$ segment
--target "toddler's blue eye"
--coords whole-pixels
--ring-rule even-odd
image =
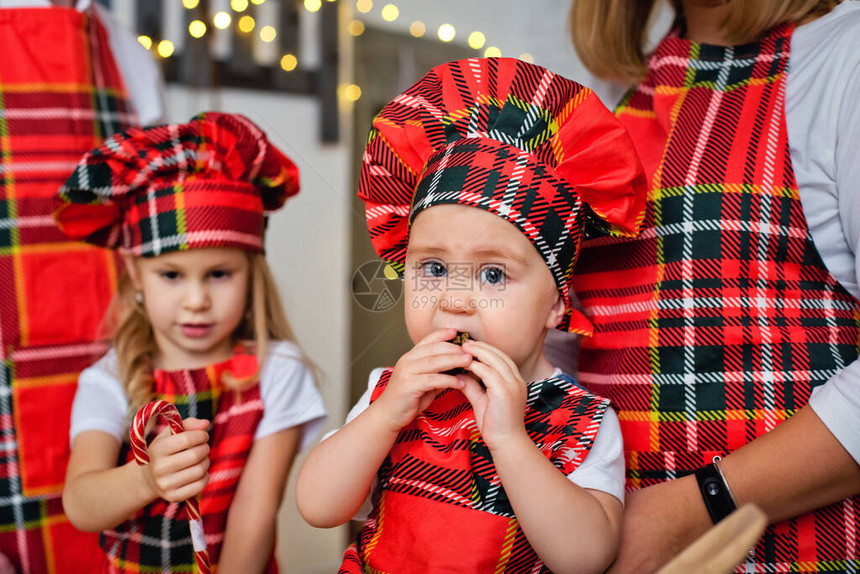
[[[441,262],[435,261],[427,261],[429,262],[424,262],[421,266],[422,271],[426,276],[433,277],[444,277],[447,271],[445,267]]]
[[[486,267],[480,270],[479,275],[479,281],[489,285],[502,285],[507,277],[503,268],[494,266],[492,267]]]

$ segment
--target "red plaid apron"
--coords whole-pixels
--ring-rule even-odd
[[[401,430],[393,448],[379,470],[373,510],[363,527],[356,542],[347,549],[339,574],[385,572],[424,574],[428,572],[548,572],[528,542],[519,525],[494,467],[491,454],[479,433],[471,406],[461,391],[447,390],[440,394],[420,416]],[[566,476],[578,467],[590,451],[608,402],[577,387],[568,376],[560,376],[529,384],[525,418],[526,430],[539,449]],[[371,397],[372,402],[382,393],[393,371],[389,369],[383,373]]]
[[[673,33],[662,42],[650,60],[647,79],[623,100],[616,112],[633,137],[651,181],[645,224],[637,240],[598,239],[584,245],[575,284],[587,315],[594,319],[595,337],[584,342],[580,361],[582,381],[593,391],[609,397],[618,408],[627,453],[628,487],[634,489],[677,477],[738,448],[775,427],[808,403],[812,388],[823,383],[857,358],[860,329],[860,305],[826,270],[809,233],[792,168],[785,123],[785,91],[792,27],[775,28],[761,43],[730,48],[693,44]],[[807,571],[854,572],[860,564],[857,539],[858,499],[849,499],[769,528],[747,567],[759,572]]]
[[[71,406],[79,372],[106,348],[92,342],[116,284],[116,267],[113,253],[67,240],[57,229],[52,216],[54,195],[82,156],[109,135],[134,123],[119,72],[109,50],[106,32],[97,18],[69,9],[0,9],[0,296],[0,434],[3,446],[0,461],[0,547],[21,573],[91,572],[100,559],[96,535],[77,532],[65,517],[60,500],[68,457],[68,432]]]
[[[224,391],[221,382],[222,372],[229,371],[239,378],[256,373],[257,363],[255,355],[237,354],[230,360],[202,369],[168,372],[156,370],[155,375],[155,398],[169,401],[176,406],[182,418],[193,417],[214,421],[210,429],[210,480],[200,497],[200,506],[210,561],[214,572],[219,559],[229,508],[253,443],[255,433],[263,414],[263,405],[258,384],[240,393]],[[99,540],[109,562],[102,571],[111,573],[148,572],[192,573],[197,572],[188,521],[183,503],[158,500],[138,512],[136,516],[120,525],[116,529],[103,532]],[[129,447],[125,443],[119,459],[122,464],[134,459]],[[273,549],[267,572],[277,572]],[[161,423],[149,433],[148,442],[165,427]]]

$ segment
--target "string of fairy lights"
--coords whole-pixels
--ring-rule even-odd
[[[233,25],[243,34],[256,34],[263,43],[271,44],[277,38],[278,32],[275,26],[269,25],[260,26],[253,16],[247,13],[250,5],[260,6],[270,0],[229,0],[229,10],[221,10],[213,13],[210,23],[198,18],[188,23],[187,34],[196,39],[203,38],[210,30],[210,25],[219,30],[227,30]],[[370,15],[374,9],[374,0],[354,0],[357,17],[347,23],[347,30],[354,38],[364,34],[367,26],[362,17]],[[478,30],[470,31],[466,39],[468,46],[487,57],[498,57],[503,54],[497,46],[489,45],[485,34]],[[137,39],[145,48],[161,58],[171,58],[177,48],[171,40],[165,39],[156,42],[148,36],[142,35]],[[457,38],[458,32],[452,23],[442,22],[434,25],[436,38],[440,41],[447,43],[452,42]],[[399,7],[395,3],[387,2],[379,8],[382,21],[394,24],[401,16]],[[413,20],[409,26],[409,33],[416,38],[422,38],[431,34],[431,25],[419,20]],[[286,72],[291,72],[299,66],[299,61],[296,55],[291,53],[280,54],[279,65]],[[340,92],[347,101],[357,101],[361,96],[361,88],[353,83],[340,88]],[[321,10],[323,0],[303,0],[303,9],[312,13]],[[200,0],[182,0],[183,7],[188,10],[194,10],[200,5]],[[521,53],[519,59],[533,64],[534,58],[530,53]],[[328,2],[335,2],[339,0],[324,0]]]
[[[485,34],[477,29],[467,35],[467,43],[469,47],[477,51],[481,51],[485,57],[498,57],[503,54],[497,46],[489,45]],[[458,33],[454,25],[443,21],[436,26],[436,37],[443,42],[450,42],[454,41]],[[381,8],[380,15],[385,22],[393,23],[400,18],[400,10],[395,3],[386,3]],[[431,31],[427,23],[419,20],[411,21],[409,28],[410,34],[417,38],[425,37]],[[354,36],[361,36],[366,28],[365,22],[360,17],[348,23],[347,28],[350,34]],[[358,13],[367,14],[373,10],[374,6],[373,0],[356,0],[355,8]],[[530,53],[521,53],[518,58],[533,64],[534,58]],[[309,0],[305,0],[306,9]]]

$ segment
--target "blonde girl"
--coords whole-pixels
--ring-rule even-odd
[[[84,158],[58,195],[57,222],[68,235],[120,250],[128,273],[121,279],[110,317],[114,327],[113,350],[81,375],[71,421],[71,457],[62,501],[72,524],[81,530],[99,532],[107,571],[136,572],[152,568],[175,572],[194,571],[189,525],[179,503],[198,495],[211,562],[222,572],[260,572],[274,569],[275,522],[292,461],[301,446],[312,439],[325,414],[310,371],[287,321],[263,251],[264,213],[280,207],[299,188],[297,167],[274,147],[256,125],[240,115],[204,113],[187,124],[130,130],[111,138]],[[129,415],[154,398],[172,401],[183,416],[185,432],[173,435],[159,427],[151,433],[150,462],[142,467],[131,459],[127,443]]]

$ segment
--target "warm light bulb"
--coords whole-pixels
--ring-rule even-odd
[[[361,91],[360,87],[354,84],[348,84],[344,89],[344,95],[347,100],[354,102],[358,100],[361,96]]]
[[[204,36],[207,30],[206,24],[200,20],[195,20],[191,22],[190,21],[188,29],[191,36],[195,38],[200,38]]]
[[[183,0],[183,6],[187,9],[192,9],[196,8],[199,4],[199,0]]]
[[[213,22],[216,28],[221,29],[225,29],[230,26],[232,19],[230,15],[226,12],[221,11],[215,14],[213,18]]]
[[[484,57],[501,57],[501,53],[500,49],[494,46],[489,46],[484,52]]]
[[[252,4],[257,5],[259,5],[263,4],[266,0],[250,0]]]
[[[395,21],[399,16],[399,10],[397,6],[393,4],[388,4],[383,7],[381,14],[383,19],[389,22]]]
[[[240,31],[244,33],[248,33],[252,31],[256,26],[256,22],[254,18],[249,15],[245,15],[240,18],[238,22],[238,27]]]
[[[288,72],[294,70],[297,66],[298,62],[296,57],[292,54],[285,54],[281,59],[280,64],[283,69]]]
[[[533,55],[527,52],[523,52],[525,53],[520,54],[519,59],[525,62],[532,64],[534,63],[534,59]]]
[[[348,25],[348,30],[351,35],[356,37],[360,36],[364,33],[365,29],[365,25],[362,21],[358,20],[352,20]]]
[[[153,42],[149,36],[141,35],[137,37],[138,42],[146,49],[149,50],[152,48]]]
[[[277,35],[275,28],[271,26],[264,26],[260,31],[260,37],[263,41],[268,43],[273,42]]]
[[[158,45],[157,50],[158,54],[163,58],[168,58],[173,54],[175,49],[174,45],[171,41],[167,40],[162,40]]]
[[[438,38],[444,42],[449,42],[453,40],[455,36],[456,32],[454,27],[450,24],[445,23],[439,27],[437,32]]]
[[[238,12],[242,12],[248,8],[248,0],[231,0],[231,7],[234,11]]]
[[[426,27],[424,23],[420,21],[414,21],[410,26],[410,33],[415,37],[422,37],[426,32]]]
[[[357,10],[362,13],[366,13],[372,10],[373,4],[372,0],[357,0],[356,5]]]
[[[472,48],[476,50],[480,49],[484,46],[486,42],[486,38],[484,34],[479,31],[474,31],[469,35],[468,40],[468,45]]]
[[[304,0],[304,8],[310,12],[317,12],[321,7],[321,0]]]

